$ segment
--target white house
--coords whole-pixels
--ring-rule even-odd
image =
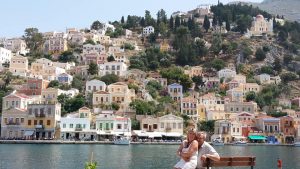
[[[86,139],[93,140],[95,139],[96,131],[93,129],[91,129],[91,113],[90,109],[86,107],[83,107],[79,109],[78,113],[72,114],[70,114],[66,117],[61,118],[60,124],[60,128],[61,132],[60,137],[63,140],[75,139],[80,140],[84,140]]]
[[[218,72],[218,77],[219,79],[224,78],[224,80],[228,79],[232,78],[231,79],[235,77],[236,75],[236,71],[234,71],[230,69],[223,69],[219,71]]]
[[[144,36],[148,36],[152,33],[154,33],[154,27],[152,26],[148,26],[144,28],[143,29],[143,34]]]
[[[262,84],[269,84],[270,82],[270,75],[268,74],[264,74],[266,73],[255,76],[256,81],[257,80]]]
[[[87,81],[86,84],[86,93],[100,91],[105,91],[106,89],[106,84],[102,81],[94,79],[93,80]]]
[[[10,50],[0,47],[0,64],[6,63],[10,63],[12,55]]]
[[[128,67],[125,63],[121,62],[117,62],[115,61],[113,62],[107,62],[103,64],[101,64],[99,65],[100,69],[99,70],[99,74],[102,76],[109,74],[113,74],[117,75],[121,77],[126,75],[127,67]]]

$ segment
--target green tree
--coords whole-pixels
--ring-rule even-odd
[[[260,48],[258,48],[255,54],[256,59],[259,61],[263,61],[266,57],[266,53]]]
[[[97,20],[98,21],[94,21],[91,26],[91,29],[94,30],[99,30],[103,28],[103,24],[99,21]]]
[[[124,24],[125,23],[124,16],[122,16],[121,19],[121,23]]]
[[[174,29],[174,20],[172,16],[171,16],[169,20],[169,28],[172,32]]]
[[[77,62],[76,58],[74,57],[76,56],[74,56],[72,51],[66,51],[62,53],[61,52],[61,56],[60,54],[58,61],[59,59],[59,62],[64,62],[62,63],[71,62]]]
[[[226,21],[226,30],[229,31],[231,30],[230,26],[230,22],[228,21]]]
[[[250,16],[246,15],[243,15],[239,17],[237,21],[237,30],[243,34],[248,30],[246,29],[249,29],[251,25],[252,19]]]
[[[262,66],[260,70],[260,73],[265,73],[270,75],[273,74],[273,68],[270,66]]]
[[[288,82],[293,81],[297,79],[297,75],[296,74],[291,72],[286,72],[288,73],[284,73],[280,75],[280,77],[283,83],[287,84]]]
[[[202,121],[198,122],[198,131],[204,131],[211,135],[214,133],[215,120],[210,120],[206,121]]]
[[[156,106],[154,102],[149,102],[137,99],[135,100],[130,103],[130,107],[135,110],[137,115],[155,115],[157,112]]]
[[[205,15],[204,22],[203,21],[203,26],[206,31],[207,33],[210,27],[210,22],[207,15]]]
[[[179,16],[176,16],[175,21],[175,25],[174,26],[176,27],[174,27],[176,31],[179,26],[180,28],[181,22]]]
[[[135,119],[131,119],[131,129],[134,130],[140,130],[140,122],[139,121]]]
[[[82,91],[84,83],[82,78],[79,76],[73,76],[73,80],[71,84],[72,87],[78,89],[80,91]]]
[[[54,88],[58,88],[59,86],[59,82],[57,80],[53,80],[49,82],[51,83],[48,84],[48,88],[51,88],[49,87]]]
[[[273,64],[273,69],[278,72],[281,72],[282,68],[282,65],[280,59],[277,57],[276,57]]]
[[[88,162],[87,164],[86,162],[85,169],[96,169],[97,167],[97,162]]]
[[[251,101],[255,101],[256,97],[256,93],[252,91],[248,92],[246,94],[246,99],[248,102]]]
[[[140,21],[140,25],[143,27],[145,27],[146,26],[144,17],[142,17]]]
[[[86,44],[96,45],[96,43],[91,39],[87,39],[83,44],[85,45]]]
[[[107,85],[118,82],[119,81],[119,77],[117,75],[113,74],[109,74],[102,76],[100,80],[104,82],[105,82],[106,86]]]
[[[98,65],[96,63],[92,62],[89,64],[88,73],[91,75],[97,75],[99,71]]]
[[[25,34],[23,36],[24,39],[28,48],[29,48],[31,53],[40,52],[41,52],[42,48],[44,44],[43,36],[41,32],[40,34],[39,31],[37,28],[28,28],[26,29],[25,30]]]
[[[215,59],[211,62],[211,66],[218,71],[222,69],[226,66],[226,64],[223,60],[219,59]]]
[[[109,55],[111,56],[107,57],[107,61],[110,62],[116,61],[115,60],[115,59],[113,55]]]
[[[250,55],[254,54],[253,53],[253,51],[251,50],[252,49],[247,46],[246,46],[242,49],[242,51],[243,49],[242,54],[244,58],[244,59],[248,59]]]
[[[117,103],[113,102],[111,105],[111,108],[116,111],[118,111],[120,107],[121,106]]]
[[[219,54],[219,53],[221,49],[222,43],[222,39],[221,34],[215,33],[213,35],[212,42],[211,51],[215,52],[213,53],[215,54]]]
[[[287,64],[291,63],[292,59],[293,61],[293,56],[291,55],[285,55],[283,59],[284,64],[289,65]]]

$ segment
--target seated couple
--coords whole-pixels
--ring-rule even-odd
[[[174,169],[205,169],[205,167],[202,167],[203,162],[207,160],[205,159],[208,158],[215,161],[219,161],[220,159],[219,155],[216,151],[210,144],[205,141],[206,137],[206,133],[202,132],[198,132],[198,134],[195,130],[195,128],[190,128],[188,132],[187,138],[188,139],[183,141],[183,142],[180,146],[177,152],[177,155],[181,157],[180,161],[174,166]]]

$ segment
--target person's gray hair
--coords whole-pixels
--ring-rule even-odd
[[[204,138],[205,141],[207,137],[207,133],[204,131],[200,131],[196,134],[203,134]]]

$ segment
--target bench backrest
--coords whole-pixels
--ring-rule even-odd
[[[211,167],[215,167],[238,166],[251,166],[252,169],[255,165],[255,163],[256,157],[222,157],[221,156],[220,161],[214,161],[207,158],[207,160],[204,164],[203,162],[203,167],[207,167],[207,168]]]

